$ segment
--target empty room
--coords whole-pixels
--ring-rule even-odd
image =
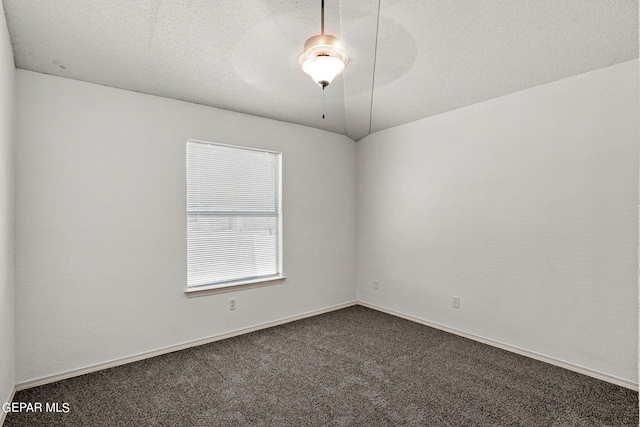
[[[248,0],[3,0],[0,20],[0,426],[638,426],[638,234],[640,103],[638,0],[542,0]]]

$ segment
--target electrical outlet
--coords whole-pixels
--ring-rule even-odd
[[[236,308],[236,298],[230,298],[229,301],[229,310],[235,310]]]
[[[373,286],[375,290],[378,290],[379,288],[379,280],[374,280],[373,282]]]
[[[452,296],[452,306],[455,308],[460,308],[460,297],[458,296]]]

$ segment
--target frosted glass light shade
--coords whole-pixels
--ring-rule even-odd
[[[324,88],[332,82],[336,75],[342,72],[349,59],[347,54],[342,48],[340,41],[336,37],[329,35],[321,34],[308,39],[305,44],[304,51],[299,58],[299,63],[306,74],[310,75],[317,84]]]
[[[331,83],[337,74],[341,73],[345,69],[345,64],[340,59],[329,56],[317,56],[306,59],[302,64],[302,68],[305,73],[311,76],[316,83],[324,87]]]

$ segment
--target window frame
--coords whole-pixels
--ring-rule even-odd
[[[185,147],[185,205],[185,243],[188,243],[188,232],[189,212],[187,187],[188,185],[188,151],[189,143],[203,144],[235,149],[272,154],[276,156],[278,162],[277,195],[277,216],[278,238],[276,244],[277,270],[279,272],[273,275],[254,278],[241,279],[200,285],[188,285],[188,277],[189,271],[187,265],[187,285],[184,292],[188,294],[217,293],[233,291],[240,289],[251,288],[275,284],[280,283],[286,279],[283,268],[283,243],[284,239],[283,232],[282,177],[282,171],[283,157],[282,152],[245,146],[234,145],[188,138],[186,142]],[[188,245],[185,245],[185,252],[186,258],[188,261]]]

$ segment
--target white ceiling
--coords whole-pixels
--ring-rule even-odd
[[[338,132],[358,140],[369,133],[638,57],[638,0],[378,0],[326,0],[326,32],[342,39],[351,59],[345,71],[325,90],[325,121],[322,117],[322,90],[298,67],[297,60],[306,39],[320,32],[320,0],[3,0],[17,67],[24,69],[202,104]]]

